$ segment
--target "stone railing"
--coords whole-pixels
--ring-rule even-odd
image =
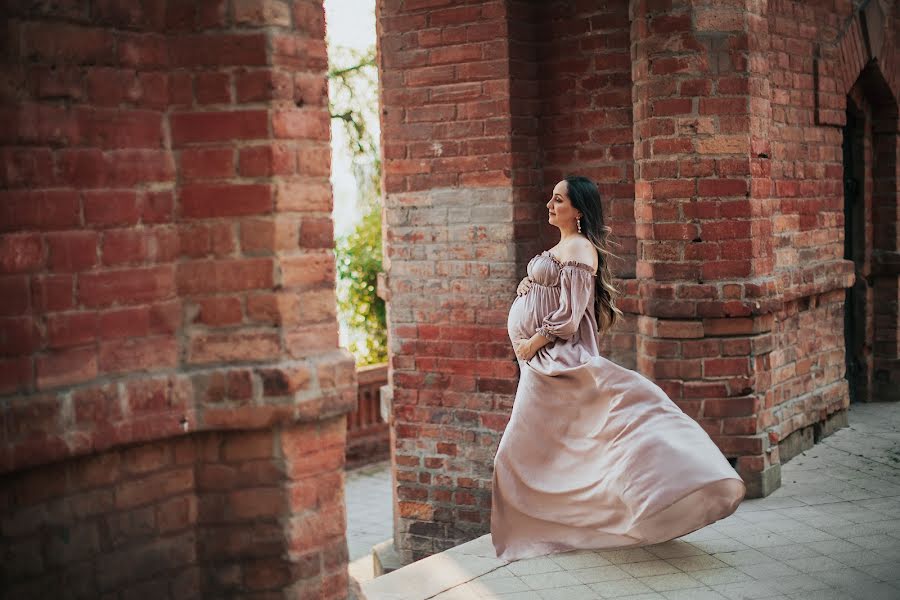
[[[358,403],[356,409],[347,414],[347,438],[346,453],[347,467],[354,467],[388,458],[389,454],[389,432],[388,423],[383,419],[380,408],[381,388],[388,383],[388,363],[379,364],[362,367],[357,370],[358,382]]]

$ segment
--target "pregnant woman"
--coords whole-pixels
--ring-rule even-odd
[[[745,484],[703,429],[648,378],[599,356],[598,334],[607,330],[622,313],[613,304],[615,292],[606,260],[608,227],[604,225],[598,188],[588,178],[571,176],[558,183],[548,204],[549,222],[561,230],[560,244],[532,258],[509,313],[508,330],[521,370],[511,418],[502,437],[494,461],[491,531],[497,557],[512,560],[577,549],[619,548],[659,543],[678,537],[733,514],[746,492]]]

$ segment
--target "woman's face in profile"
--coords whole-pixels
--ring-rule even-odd
[[[568,196],[568,185],[566,181],[562,180],[554,187],[551,198],[546,205],[548,209],[549,213],[548,217],[549,223],[559,227],[575,227],[578,212],[572,204]]]

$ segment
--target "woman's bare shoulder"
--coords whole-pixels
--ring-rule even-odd
[[[581,236],[565,244],[558,247],[559,257],[561,261],[576,261],[591,266],[596,270],[598,263],[598,258],[597,251],[592,242],[585,237]]]

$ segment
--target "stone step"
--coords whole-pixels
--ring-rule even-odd
[[[393,537],[373,547],[372,553],[373,557],[374,577],[378,577],[397,570],[403,566],[399,554],[395,551],[393,543]]]

